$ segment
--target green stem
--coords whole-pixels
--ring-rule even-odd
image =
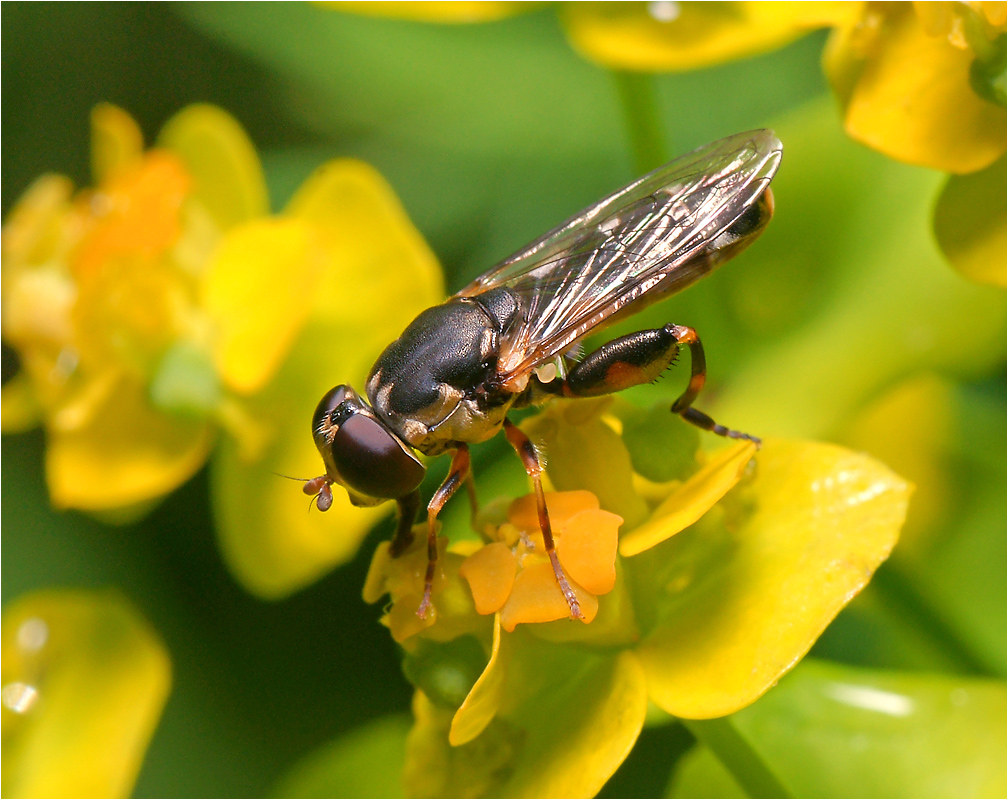
[[[660,117],[658,110],[653,76],[648,73],[613,71],[613,75],[623,109],[634,160],[634,167],[638,173],[649,172],[664,163],[667,159]]]
[[[750,798],[788,798],[791,794],[758,753],[733,725],[730,717],[707,720],[680,720],[699,741],[710,749],[722,764],[733,776]]]

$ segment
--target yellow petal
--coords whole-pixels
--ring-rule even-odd
[[[517,575],[510,595],[500,614],[502,627],[510,633],[520,623],[538,623],[570,618],[570,607],[558,584],[551,565],[548,561],[541,561],[524,567]],[[584,623],[590,623],[596,616],[598,609],[598,599],[573,583],[571,587],[578,599]]]
[[[317,319],[341,324],[358,326],[358,335],[371,335],[389,341],[400,333],[419,311],[443,300],[442,276],[435,257],[406,214],[395,194],[379,173],[367,164],[351,160],[337,160],[321,166],[302,186],[287,205],[286,214],[315,225],[327,246],[325,267],[316,287],[314,313]]]
[[[809,31],[851,19],[858,13],[858,4],[837,2],[735,2],[705,3],[654,2],[650,3],[563,3],[558,11],[572,46],[588,58],[610,67],[637,70],[688,70],[749,56],[779,47]]]
[[[2,278],[5,296],[9,280],[19,275],[22,268],[29,264],[42,264],[54,258],[54,252],[63,241],[62,221],[69,207],[73,189],[72,183],[66,177],[51,174],[38,177],[21,196],[8,214],[3,226],[2,245],[3,268]],[[6,298],[4,313],[6,317]]]
[[[392,559],[389,551],[391,542],[382,542],[375,550],[367,573],[362,591],[362,598],[365,603],[372,604],[376,603],[388,592],[387,579],[391,567]]]
[[[622,438],[600,418],[606,402],[586,401],[557,404],[537,416],[523,421],[522,428],[543,449],[548,477],[558,490],[588,490],[597,497],[601,508],[621,516],[628,527],[641,523],[649,515],[646,503],[633,489],[633,473],[630,457]]]
[[[949,262],[968,279],[1006,288],[1006,251],[1006,214],[1006,158],[1002,158],[979,172],[962,176],[951,176],[940,194],[935,211],[934,228],[938,243]]]
[[[305,468],[321,472],[323,466],[310,436],[310,408],[277,423],[274,438],[259,460],[245,459],[237,442],[227,439],[215,451],[211,476],[215,514],[215,530],[226,565],[244,587],[260,597],[281,598],[317,579],[334,566],[350,559],[369,530],[393,509],[388,505],[371,508],[352,507],[345,490],[334,486],[332,507],[326,512],[309,511],[309,502],[298,485],[275,474],[315,477],[304,472]],[[276,419],[275,405],[263,403],[255,408],[263,419]],[[303,405],[314,406],[318,399],[308,394]]]
[[[475,604],[477,612],[481,614],[491,614],[501,609],[511,592],[518,566],[517,560],[509,547],[499,542],[494,542],[482,548],[465,560],[460,569],[460,574],[468,582]]]
[[[532,10],[542,4],[531,2],[496,2],[492,0],[484,0],[477,2],[462,0],[455,2],[397,2],[393,0],[386,2],[360,2],[349,0],[345,2],[322,2],[317,4],[337,10],[371,16],[440,23],[477,23],[497,20]]]
[[[501,707],[479,735],[456,746],[448,744],[454,713],[436,707],[419,691],[414,700],[415,725],[407,741],[404,789],[409,797],[590,797],[596,795],[626,757],[641,731],[647,710],[647,695],[642,668],[630,652],[615,656],[541,642],[519,633],[505,637],[500,644],[513,649],[502,677]]]
[[[626,579],[626,571],[623,560],[617,558],[615,564],[615,588],[598,598],[598,612],[590,625],[572,625],[565,619],[528,626],[524,630],[530,635],[547,642],[575,644],[597,648],[624,648],[635,644],[640,638],[640,630],[637,623],[631,589]]]
[[[70,430],[53,429],[49,432],[46,454],[46,476],[52,502],[55,507],[98,511],[133,505],[161,497],[188,480],[204,463],[213,442],[213,428],[201,422],[174,417],[158,412],[150,406],[144,388],[127,379],[121,379],[84,425]]]
[[[401,644],[408,639],[434,625],[437,620],[437,606],[427,613],[424,618],[419,617],[417,613],[422,601],[422,591],[416,591],[401,596],[392,606],[382,622],[388,626],[394,641]]]
[[[84,293],[91,286],[95,292],[113,293],[100,283],[109,277],[104,270],[109,262],[115,260],[156,259],[165,254],[178,240],[183,228],[182,207],[191,189],[191,179],[182,162],[171,154],[152,151],[141,160],[114,173],[99,193],[105,213],[97,217],[73,255],[71,266]],[[114,267],[128,274],[130,264],[121,263]],[[82,299],[81,304],[97,304],[93,298]],[[77,203],[91,202],[86,196]],[[139,275],[135,278],[142,281],[147,276]]]
[[[994,27],[1004,28],[1008,19],[1008,4],[1002,0],[981,0],[972,4],[980,10],[989,24]]]
[[[100,103],[91,110],[91,173],[95,184],[104,183],[117,173],[136,164],[140,160],[143,150],[143,136],[138,125],[130,115],[120,108],[108,103]]]
[[[148,745],[170,690],[171,674],[170,660],[159,637],[126,599],[113,592],[51,590],[21,597],[4,609],[2,627],[3,796],[13,797],[129,797]]]
[[[41,409],[35,394],[32,382],[22,370],[4,385],[0,394],[2,401],[2,411],[0,411],[0,425],[4,434],[25,432],[37,426],[41,420]]]
[[[220,378],[238,393],[249,394],[259,391],[274,374],[309,316],[314,299],[315,285],[321,266],[319,255],[313,246],[311,229],[301,221],[280,218],[257,220],[232,229],[217,248],[206,273],[202,289],[202,304],[214,325],[215,358]]]
[[[390,504],[372,508],[352,507],[343,488],[333,486],[334,506],[326,513],[306,513],[306,499],[297,485],[276,477],[272,472],[311,479],[324,469],[309,428],[317,401],[336,383],[349,383],[363,390],[363,380],[377,356],[419,311],[443,298],[438,264],[385,182],[373,169],[357,162],[333,162],[310,178],[290,202],[287,216],[311,226],[323,249],[322,275],[314,286],[313,316],[300,333],[275,376],[247,405],[269,434],[268,445],[256,459],[229,444],[216,453],[213,475],[218,536],[228,565],[243,584],[257,594],[279,598],[303,586],[351,557],[370,528],[394,507]]]
[[[720,500],[739,481],[747,464],[757,452],[756,445],[751,442],[741,442],[718,453],[700,470],[682,485],[676,488],[656,510],[649,520],[623,537],[620,543],[620,554],[626,557],[638,554],[673,536],[694,523]]]
[[[498,711],[501,692],[507,672],[507,664],[511,656],[511,647],[514,640],[510,637],[502,637],[500,615],[495,615],[494,629],[491,655],[488,664],[453,717],[449,733],[449,743],[454,747],[460,746],[474,739],[483,732]]]
[[[361,342],[359,351],[352,348],[352,332],[310,324],[304,328],[278,373],[262,392],[246,401],[251,416],[266,429],[267,443],[258,453],[248,452],[230,438],[215,451],[212,474],[217,539],[229,569],[250,592],[269,598],[283,597],[314,581],[333,567],[350,559],[369,530],[382,518],[395,510],[392,504],[364,508],[352,506],[344,488],[333,486],[333,505],[326,513],[308,512],[308,501],[298,483],[283,479],[277,474],[309,479],[325,471],[311,434],[311,420],[316,404],[335,381],[359,382],[380,350],[380,344]]]
[[[237,121],[222,109],[208,104],[195,104],[184,109],[169,120],[159,134],[157,144],[175,153],[186,165],[195,182],[193,197],[209,212],[222,231],[269,213],[269,203],[265,181],[255,148]]]
[[[419,599],[423,590],[428,560],[426,533],[420,526],[415,526],[413,540],[404,551],[394,558],[390,553],[390,542],[383,542],[377,548],[369,569],[362,595],[365,602],[374,603],[388,593],[394,601],[407,594],[417,594],[417,600],[413,612],[419,607]],[[446,582],[445,566],[447,538],[440,536],[437,544],[438,556],[433,582],[433,592],[441,590]]]
[[[770,440],[757,456],[757,477],[747,487],[751,509],[742,508],[727,524],[717,524],[710,513],[691,529],[630,562],[640,574],[633,577],[665,588],[653,612],[658,622],[637,650],[647,674],[650,698],[667,713],[686,718],[720,717],[744,707],[761,695],[805,653],[842,607],[867,583],[877,566],[888,557],[905,517],[910,488],[903,480],[875,460],[831,445]]]
[[[436,576],[432,596],[437,624],[423,632],[423,638],[436,642],[450,642],[461,636],[468,634],[489,638],[492,622],[488,616],[481,616],[476,610],[469,587],[459,573],[464,557],[456,553],[448,552],[439,557],[438,563],[443,572],[443,581]],[[414,614],[419,605],[413,608]]]
[[[824,68],[845,104],[845,128],[851,137],[898,160],[955,173],[969,173],[985,168],[1005,153],[1006,125],[1005,109],[982,99],[970,87],[969,70],[974,57],[972,50],[955,47],[946,37],[927,36],[910,8],[897,5],[883,13],[872,10],[867,14],[879,31],[870,46],[857,43],[865,22],[834,32],[824,54]]]
[[[562,533],[558,535],[556,545],[558,557],[564,569],[578,585],[594,595],[604,595],[613,590],[616,580],[615,564],[619,527],[623,521],[621,517],[602,510],[584,510],[567,521]]]
[[[580,666],[570,662],[543,666],[556,672],[546,686],[506,718],[526,732],[524,747],[512,773],[496,795],[510,797],[590,797],[595,795],[627,757],[643,726],[647,705],[645,675],[633,653],[623,652],[617,656],[601,659],[594,663],[578,652]],[[518,676],[534,681],[531,675]]]
[[[598,499],[593,493],[583,490],[561,492],[545,492],[545,500],[550,519],[551,527],[555,530],[563,530],[570,518],[584,510],[600,508]],[[514,500],[509,507],[507,513],[509,521],[518,529],[526,532],[539,530],[539,523],[537,501],[534,494],[528,494]]]

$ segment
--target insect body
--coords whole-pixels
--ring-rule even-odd
[[[540,462],[533,443],[506,417],[509,410],[560,398],[601,396],[656,379],[672,362],[683,345],[691,350],[690,384],[670,409],[692,424],[726,437],[759,440],[719,425],[691,405],[705,383],[705,358],[700,340],[691,328],[672,324],[619,337],[579,360],[571,354],[584,336],[689,286],[748,245],[760,234],[774,213],[770,183],[781,160],[782,144],[768,129],[732,136],[702,147],[662,167],[585,210],[482,275],[444,303],[422,312],[378,358],[366,382],[366,401],[347,385],[336,386],[321,399],[313,419],[313,435],[327,472],[304,485],[322,511],[332,504],[331,484],[343,485],[357,506],[397,500],[400,514],[390,553],[397,556],[410,543],[425,469],[413,451],[431,455],[453,453],[449,474],[428,504],[428,565],[419,616],[428,614],[437,552],[435,518],[448,499],[471,477],[468,444],[483,442],[503,430],[533,482],[546,551],[573,618],[581,618],[577,599],[557,559],[542,487]]]

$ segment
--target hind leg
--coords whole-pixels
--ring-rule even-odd
[[[620,391],[632,386],[653,382],[674,362],[681,346],[688,346],[691,354],[691,375],[687,389],[672,405],[671,410],[693,425],[728,438],[745,439],[760,443],[757,437],[719,425],[711,417],[691,407],[706,381],[706,361],[702,345],[693,328],[669,324],[661,328],[635,332],[609,342],[587,356],[570,369],[566,378],[543,386],[544,391],[571,398],[600,396]]]

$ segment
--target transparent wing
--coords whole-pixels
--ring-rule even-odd
[[[473,296],[503,286],[517,296],[523,315],[505,334],[497,372],[504,381],[569,350],[585,335],[617,313],[632,313],[693,283],[711,269],[715,260],[698,257],[706,244],[731,225],[760,197],[775,173],[781,157],[782,145],[770,130],[759,130],[735,135],[704,146],[661,167],[578,214],[496,266],[461,290],[457,296]]]

